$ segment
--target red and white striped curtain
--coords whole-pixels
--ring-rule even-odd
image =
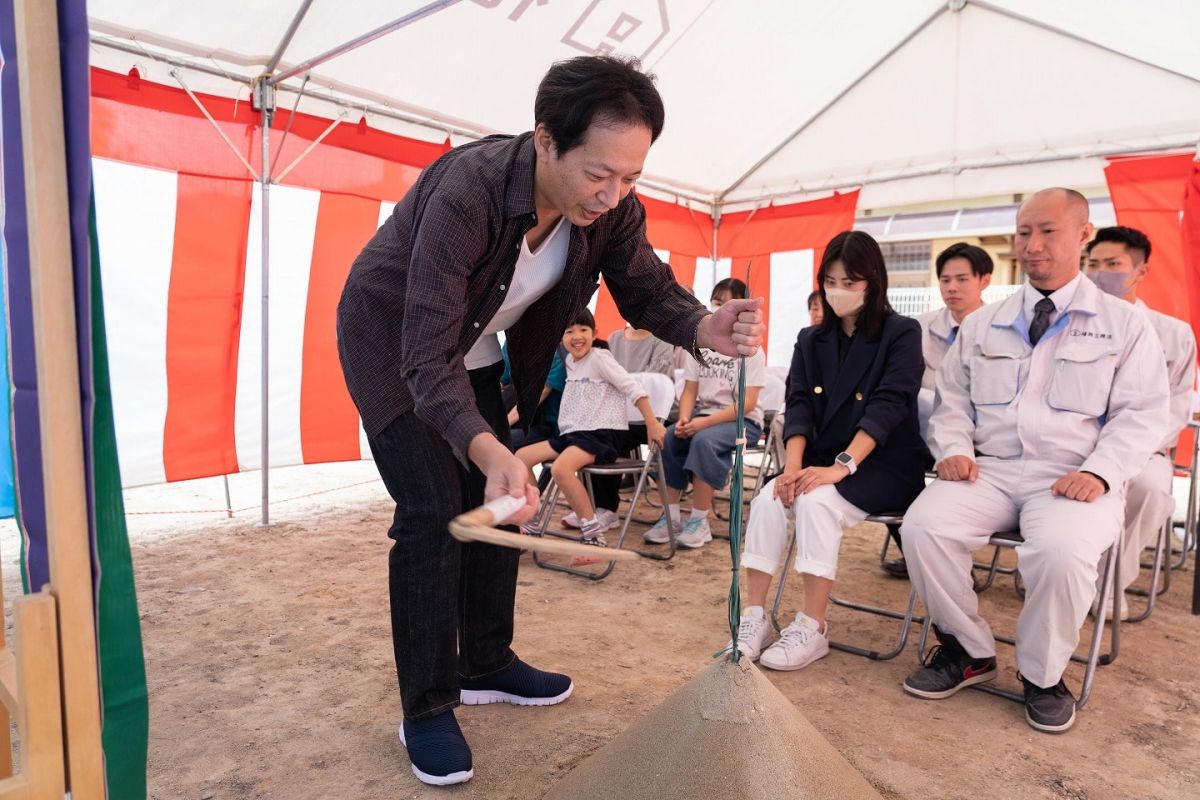
[[[185,92],[128,76],[92,69],[92,117],[95,187],[116,428],[123,483],[133,486],[225,474],[261,466],[261,337],[260,194],[247,165],[257,169],[260,144],[257,114],[244,101],[208,96],[198,97],[237,150],[231,149]],[[362,122],[339,124],[270,190],[269,461],[274,466],[368,458],[369,453],[357,414],[346,390],[336,353],[335,312],[342,285],[356,255],[428,163],[447,150],[448,144],[421,142],[368,128]],[[715,273],[743,277],[752,262],[751,293],[768,297],[769,362],[786,368],[797,329],[808,322],[805,298],[811,289],[813,269],[829,237],[852,225],[856,194],[726,216],[714,263],[712,217],[686,206],[645,197],[648,237],[683,285],[694,287],[705,302]],[[273,122],[272,149],[276,176],[327,130],[330,121],[296,114],[281,154],[276,152],[289,116],[281,111]],[[601,334],[624,325],[609,294],[603,289],[595,301]]]

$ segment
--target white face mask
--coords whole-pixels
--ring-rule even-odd
[[[826,298],[831,308],[839,318],[854,315],[861,310],[865,303],[865,290],[855,291],[833,287],[827,287],[825,291]]]

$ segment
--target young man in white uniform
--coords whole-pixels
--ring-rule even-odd
[[[1141,231],[1127,227],[1115,226],[1098,230],[1094,239],[1088,244],[1086,272],[1102,291],[1133,304],[1145,314],[1161,341],[1168,375],[1170,396],[1170,419],[1168,429],[1159,447],[1142,470],[1133,477],[1126,486],[1125,525],[1120,564],[1121,614],[1124,619],[1128,611],[1123,591],[1138,578],[1142,550],[1155,542],[1157,534],[1174,509],[1175,504],[1171,489],[1173,467],[1170,452],[1187,423],[1191,408],[1196,366],[1197,346],[1191,327],[1181,320],[1148,308],[1137,296],[1138,287],[1148,270],[1151,243]],[[1111,607],[1105,610],[1111,616]]]
[[[963,319],[983,306],[982,293],[990,284],[994,266],[990,255],[980,247],[962,241],[948,247],[937,256],[935,266],[943,307],[929,311],[917,317],[922,330],[922,348],[925,366],[921,389],[918,395],[918,414],[922,438],[927,439],[927,426],[934,406],[935,392],[935,374],[956,336]],[[882,562],[881,567],[886,574],[899,578],[907,578],[907,568],[905,560],[902,554],[899,558]],[[902,546],[900,535],[894,532],[893,537],[897,545]]]
[[[906,693],[935,700],[996,676],[995,645],[990,628],[980,616],[971,577],[972,555],[994,532],[1019,529],[1025,541],[1018,547],[1018,568],[1026,586],[1026,601],[1017,622],[1016,659],[1025,692],[1026,720],[1036,729],[1051,732],[1067,731],[1075,719],[1075,699],[1061,679],[1094,596],[1098,560],[1120,535],[1124,513],[1124,485],[1139,472],[1166,434],[1168,395],[1161,345],[1144,313],[1102,292],[1080,274],[1080,252],[1092,234],[1086,199],[1070,189],[1047,189],[1027,198],[1018,211],[1014,250],[1029,283],[1008,300],[984,307],[966,319],[936,376],[938,403],[930,422],[929,439],[940,477],[909,507],[902,530],[910,577],[930,616],[941,644],[904,683]]]

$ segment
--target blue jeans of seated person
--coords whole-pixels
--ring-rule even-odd
[[[519,550],[478,543],[460,543],[447,532],[449,519],[483,503],[484,478],[477,468],[465,469],[441,435],[410,412],[399,417],[368,442],[383,481],[397,506],[388,536],[395,541],[389,555],[389,586],[393,645],[404,715],[409,720],[427,719],[460,704],[459,677],[479,678],[506,668],[517,658],[511,648]],[[501,363],[469,371],[477,408],[504,444],[511,442],[500,387]]]
[[[667,429],[663,455],[666,482],[669,487],[682,491],[687,488],[689,474],[720,490],[726,485],[732,465],[732,458],[736,440],[736,422],[730,421],[706,428],[691,438],[676,438],[674,424]],[[761,426],[746,418],[745,422],[745,436],[748,443],[756,443],[761,436]]]

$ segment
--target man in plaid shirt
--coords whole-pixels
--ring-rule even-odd
[[[452,711],[460,702],[550,705],[567,699],[574,687],[568,676],[537,670],[518,659],[511,649],[518,551],[482,544],[460,544],[446,532],[455,515],[503,494],[526,498],[526,507],[509,521],[518,524],[532,517],[539,500],[522,464],[513,454],[499,379],[503,367],[497,333],[505,333],[521,420],[532,419],[555,349],[570,319],[589,299],[603,276],[626,320],[673,344],[735,355],[756,353],[763,333],[759,300],[734,301],[712,314],[679,285],[645,239],[645,211],[633,190],[651,144],[663,129],[664,111],[652,78],[640,72],[635,61],[589,55],[553,65],[538,87],[534,131],[516,136],[493,136],[456,148],[429,166],[354,262],[338,307],[338,341],[343,372],[364,424],[378,469],[396,505],[389,565],[393,641],[404,715],[400,732],[418,778],[432,784],[459,783],[472,777],[471,754]]]

